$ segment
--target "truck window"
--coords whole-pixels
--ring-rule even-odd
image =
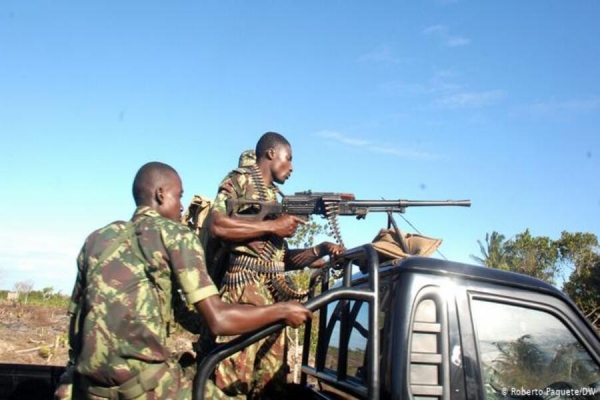
[[[347,363],[346,372],[348,379],[355,380],[362,384],[366,383],[364,373],[365,353],[366,355],[369,331],[368,330],[368,304],[360,301],[350,301],[348,310],[350,318],[349,323],[351,327],[350,333],[347,344]],[[341,315],[344,310],[342,302],[338,302],[334,309],[333,316],[329,322],[334,324],[328,346],[327,351],[325,367],[333,373],[338,373],[338,360],[341,337],[340,333]]]
[[[355,385],[364,386],[368,385],[367,367],[366,363],[369,350],[368,346],[369,340],[369,302],[349,300],[333,302],[329,305],[329,315],[327,327],[327,343],[324,368],[327,372],[336,375],[337,377]],[[388,285],[382,284],[380,288],[380,299],[379,330],[382,331],[385,323],[386,312],[390,303],[390,291]],[[342,313],[347,313],[349,326],[347,335],[342,334],[341,327]],[[345,352],[345,368],[340,363],[340,351]]]
[[[579,394],[594,395],[594,387],[600,383],[600,368],[580,342],[560,319],[550,313],[540,310],[484,300],[473,299],[472,304],[472,314],[483,372],[486,398],[491,399],[531,396],[556,395],[560,398],[576,398],[568,396],[569,391],[580,390]]]

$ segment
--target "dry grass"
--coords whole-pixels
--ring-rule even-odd
[[[10,363],[65,366],[68,359],[68,352],[67,335],[69,319],[63,307],[33,305],[24,305],[0,301],[0,363]],[[186,352],[193,353],[192,344],[198,337],[180,328],[175,331],[169,340],[169,346],[174,353],[182,354]],[[292,334],[288,359],[293,372],[289,377],[289,381],[296,381],[299,375],[299,370],[293,366],[300,361],[302,341],[299,342],[300,350],[296,353]]]
[[[64,309],[57,307],[18,304],[5,302],[0,304],[0,362],[7,363],[62,365],[66,364],[68,353],[68,349],[66,345],[66,335],[68,324],[68,319]]]
[[[68,349],[67,336],[69,321],[66,311],[63,307],[18,304],[0,301],[0,363],[40,364],[65,366],[68,359]],[[174,352],[181,353],[192,350],[192,343],[196,337],[180,329],[169,340],[169,344]]]

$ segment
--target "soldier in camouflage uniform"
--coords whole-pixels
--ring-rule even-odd
[[[338,255],[343,250],[340,246],[326,242],[312,248],[299,250],[289,250],[284,238],[292,236],[298,225],[306,223],[296,216],[283,215],[275,219],[260,221],[229,217],[225,206],[228,199],[249,199],[276,202],[279,191],[274,183],[283,184],[292,172],[292,153],[290,144],[281,134],[268,132],[259,139],[256,148],[256,163],[233,171],[221,182],[209,221],[209,234],[229,244],[230,256],[228,269],[222,281],[221,300],[234,304],[270,305],[280,301],[303,298],[304,294],[286,283],[284,271],[311,265],[323,265],[315,262],[326,255]],[[234,398],[266,398],[275,397],[285,383],[287,372],[285,334],[281,332],[264,339],[245,349],[219,364],[215,372],[215,382],[225,395]],[[246,205],[235,211],[240,214],[252,214],[258,211],[254,207]],[[228,342],[231,338],[217,337],[217,343]]]
[[[130,222],[116,221],[92,233],[87,239],[78,257],[78,273],[69,309],[71,317],[69,335],[71,350],[70,366],[55,395],[59,398],[92,399],[191,399],[192,384],[194,369],[185,369],[172,357],[166,345],[173,304],[180,297],[176,290],[181,291],[188,304],[193,305],[213,333],[224,335],[241,334],[283,319],[288,325],[298,326],[310,317],[310,312],[296,302],[288,302],[282,307],[257,307],[226,304],[217,296],[217,290],[206,271],[203,251],[197,237],[185,226],[179,222],[182,210],[181,199],[183,191],[180,178],[174,169],[165,164],[154,162],[145,165],[138,171],[133,186],[133,194],[137,207]],[[206,390],[210,397],[214,392],[210,389]]]

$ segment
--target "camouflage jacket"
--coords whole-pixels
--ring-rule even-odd
[[[179,288],[190,305],[217,293],[217,289],[207,275],[203,251],[197,237],[185,226],[162,217],[149,207],[137,207],[131,222],[116,221],[92,233],[87,239],[78,257],[78,273],[70,304],[71,324],[69,339],[77,372],[98,384],[108,386],[119,385],[143,370],[146,362],[160,362],[168,359],[170,355],[166,345],[173,304]]]
[[[214,202],[213,209],[225,215],[227,214],[226,203],[228,199],[248,199],[277,202],[279,190],[275,185],[267,186],[262,182],[262,176],[256,164],[248,167],[235,169],[221,182],[217,196]],[[273,262],[283,262],[287,243],[282,239],[269,234],[260,238],[238,243],[229,243],[229,249],[233,255],[246,255],[256,258],[260,258],[264,261]],[[246,206],[235,211],[239,213],[250,214],[258,212],[258,210],[253,210],[253,206]]]

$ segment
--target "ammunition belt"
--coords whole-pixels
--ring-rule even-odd
[[[261,262],[265,262],[269,263],[278,258],[276,255],[278,251],[282,253],[279,259],[283,260],[285,252],[284,240],[281,238],[274,235],[269,235],[263,243],[262,249],[260,250],[259,255]]]
[[[275,296],[278,301],[299,300],[305,298],[308,294],[308,289],[304,290],[295,288],[290,285],[294,282],[288,282],[285,274],[279,274],[270,280],[270,287],[273,292],[277,294]]]
[[[229,269],[224,278],[224,286],[229,289],[233,289],[244,286],[249,282],[258,280],[262,277],[266,278],[268,287],[274,298],[278,301],[284,301],[303,298],[307,295],[307,290],[298,290],[290,286],[284,274],[284,262],[267,262],[257,258],[244,255],[233,255],[230,269]]]
[[[284,263],[279,261],[265,261],[261,259],[242,254],[240,255],[233,255],[231,265],[232,266],[231,270],[249,269],[262,274],[274,274],[284,272]]]
[[[255,184],[255,188],[257,189],[258,193],[259,200],[264,201],[267,199],[267,188],[259,168],[257,163],[251,166],[250,171]]]

